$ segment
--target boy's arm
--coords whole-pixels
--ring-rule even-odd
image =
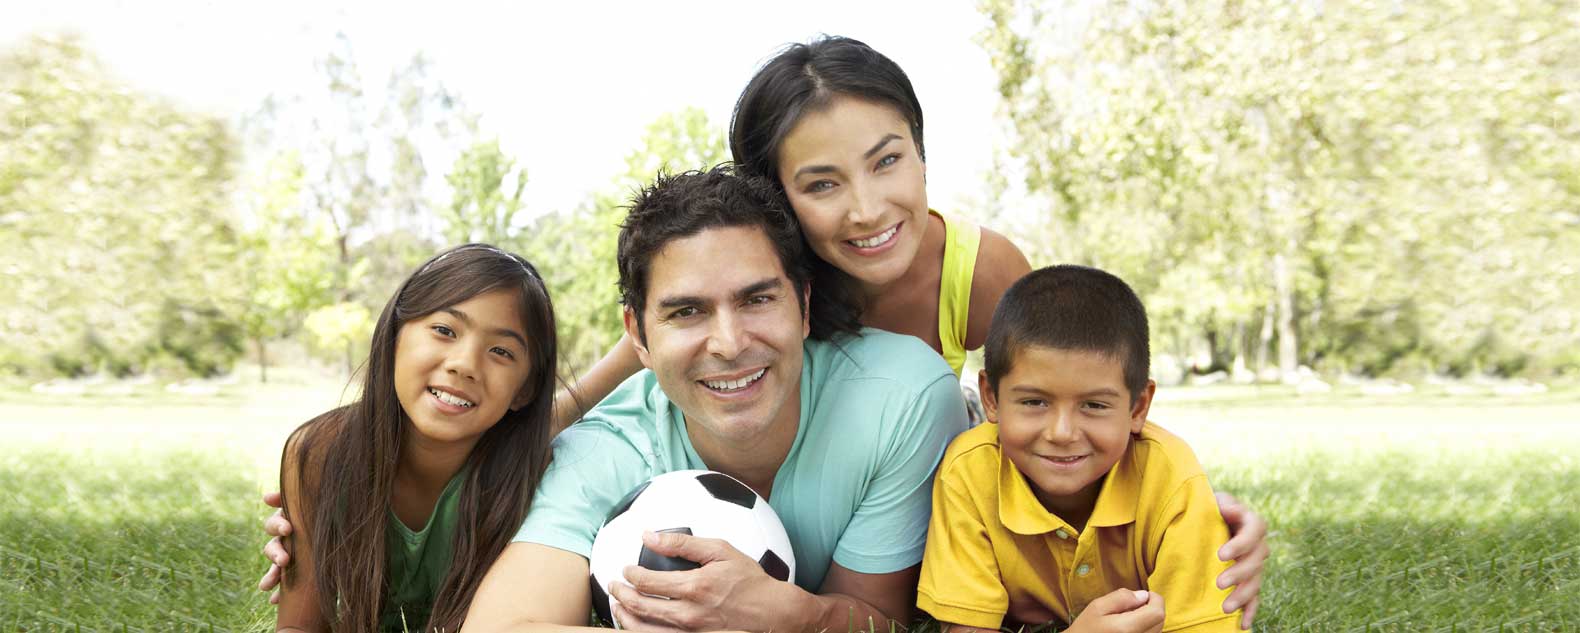
[[[1009,607],[1008,597],[986,527],[971,490],[965,462],[971,454],[949,454],[941,465],[933,487],[933,508],[918,589],[917,606],[942,622],[955,626],[997,631]]]
[[[1155,548],[1154,564],[1147,581],[1150,590],[1167,598],[1170,607],[1164,631],[1216,632],[1231,633],[1239,630],[1240,611],[1236,610],[1225,613],[1223,605],[1231,590],[1216,586],[1217,578],[1229,565],[1217,557],[1217,549],[1228,537],[1228,530],[1219,513],[1218,505],[1205,475],[1197,475],[1185,481],[1165,504],[1154,534],[1147,535],[1147,543]]]

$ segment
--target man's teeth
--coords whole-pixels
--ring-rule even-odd
[[[459,406],[468,408],[474,406],[474,403],[468,401],[455,396],[446,392],[431,388],[430,387],[429,392],[437,397],[441,401],[454,406]]]
[[[895,225],[894,227],[880,234],[867,239],[855,240],[849,240],[848,242],[860,248],[871,248],[885,243],[891,239],[898,231],[899,225]]]
[[[755,382],[765,374],[766,367],[750,375],[735,380],[717,381],[703,381],[705,385],[714,390],[719,391],[736,391],[744,388]]]

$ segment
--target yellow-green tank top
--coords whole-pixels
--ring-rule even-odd
[[[957,375],[961,374],[966,355],[966,341],[973,275],[980,244],[980,229],[974,222],[961,218],[949,218],[934,210],[929,210],[944,222],[946,234],[939,297],[939,333],[942,355]]]

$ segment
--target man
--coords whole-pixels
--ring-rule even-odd
[[[612,612],[625,629],[801,631],[887,628],[889,620],[908,624],[930,512],[931,474],[948,440],[965,428],[965,412],[953,372],[934,351],[913,338],[817,321],[808,314],[810,267],[793,217],[768,185],[718,169],[661,178],[638,196],[619,238],[619,266],[625,326],[648,372],[640,372],[556,440],[553,464],[537,492],[522,530],[483,579],[466,621],[466,631],[538,629],[546,625],[585,625],[596,590],[607,590],[621,605]],[[625,577],[635,586],[590,587],[587,555],[604,517],[629,490],[657,473],[701,467],[731,474],[767,499],[784,521],[797,556],[795,583],[779,582],[725,542],[674,534],[648,535],[648,548],[699,562],[702,568],[672,573],[631,568]]]

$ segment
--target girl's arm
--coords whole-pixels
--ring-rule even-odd
[[[579,419],[596,404],[611,393],[622,382],[643,368],[628,335],[623,334],[614,347],[587,372],[572,388],[559,390],[555,398],[553,435],[557,433]]]
[[[290,534],[280,539],[291,555],[291,569],[280,586],[276,631],[327,632],[330,628],[326,617],[321,611],[314,570],[314,561],[311,543],[308,533],[311,502],[301,488],[298,445],[305,431],[305,427],[290,436],[283,452],[281,468],[281,483],[283,494],[283,505],[289,510],[288,515],[293,527]]]

